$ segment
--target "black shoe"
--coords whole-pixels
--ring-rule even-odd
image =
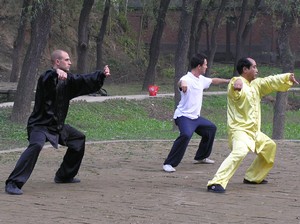
[[[225,193],[225,189],[219,184],[215,184],[208,186],[207,189],[209,192],[220,193]]]
[[[23,193],[23,191],[19,188],[17,186],[14,182],[11,181],[7,183],[5,187],[5,190],[7,194],[16,195],[22,195]]]
[[[243,182],[245,184],[266,184],[269,182],[267,180],[263,180],[263,181],[259,183],[247,180],[248,179],[244,179]]]
[[[65,179],[61,179],[56,176],[55,175],[54,182],[57,183],[79,183],[80,181],[80,179],[76,178]]]

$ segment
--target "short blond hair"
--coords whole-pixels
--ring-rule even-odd
[[[51,55],[51,60],[52,64],[55,64],[55,62],[58,58],[58,60],[62,59],[62,54],[63,52],[68,53],[62,50],[58,49],[59,50],[54,50]]]

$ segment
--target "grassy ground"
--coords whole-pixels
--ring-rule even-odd
[[[161,98],[156,97],[143,100],[109,100],[99,103],[86,103],[84,102],[72,103],[67,119],[67,123],[71,124],[86,134],[88,141],[109,140],[136,139],[175,139],[179,132],[173,128],[173,122],[172,118],[174,105],[173,97]],[[11,108],[0,109],[1,139],[0,148],[2,150],[19,147],[23,147],[27,145],[25,127],[20,125],[14,124],[9,121],[9,116],[11,112]],[[222,139],[227,138],[226,125],[226,96],[205,96],[203,105],[202,114],[216,124],[218,129],[216,138]],[[300,123],[299,119],[300,114],[299,110],[289,110],[286,115],[285,139],[300,139]],[[263,103],[262,110],[262,130],[271,137],[272,133],[273,106],[270,104]],[[194,138],[199,138],[195,134]]]
[[[154,97],[152,98],[138,101],[136,100],[109,100],[99,103],[83,103],[85,102],[72,103],[67,119],[67,123],[71,124],[86,134],[88,140],[111,140],[134,139],[175,139],[179,132],[175,130],[172,118],[174,109],[174,101],[173,97],[162,98]],[[0,108],[0,150],[22,147],[27,145],[25,126],[15,124],[10,121],[11,108]],[[227,138],[226,125],[226,95],[219,96],[205,96],[202,109],[202,115],[214,122],[218,126],[217,138]],[[300,123],[299,119],[300,113],[299,108],[290,106],[290,110],[286,114],[286,123],[284,139],[300,139]],[[110,84],[104,86],[110,95],[148,94],[145,92],[141,91],[141,83],[116,85]],[[270,136],[272,135],[273,113],[273,105],[270,100],[262,104],[262,131]],[[160,86],[160,93],[173,93],[173,85],[170,78],[168,83],[164,80],[157,84]],[[266,74],[274,74],[279,72],[277,68],[264,67],[259,71]],[[221,65],[215,73],[218,74],[229,73],[230,69]],[[292,93],[289,102],[299,102],[300,97],[298,93]],[[217,86],[210,89],[214,91],[219,90],[223,91],[227,88],[224,86]],[[275,99],[275,94],[269,97]]]

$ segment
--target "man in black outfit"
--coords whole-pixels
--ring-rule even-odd
[[[5,192],[14,195],[20,195],[24,193],[21,189],[29,178],[33,170],[39,155],[46,141],[49,141],[53,147],[58,148],[58,144],[68,147],[60,167],[57,171],[54,178],[55,183],[77,183],[81,181],[75,177],[79,170],[85,149],[85,135],[71,126],[64,123],[67,115],[70,100],[76,97],[92,93],[98,91],[102,86],[106,77],[110,75],[110,70],[108,66],[105,66],[103,71],[97,71],[91,74],[77,75],[69,73],[70,66],[72,64],[68,53],[62,50],[55,50],[51,55],[52,68],[40,76],[38,82],[36,92],[34,109],[28,120],[27,129],[29,144],[28,148],[21,155],[14,169],[6,181]]]

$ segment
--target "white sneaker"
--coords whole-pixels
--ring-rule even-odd
[[[166,164],[164,165],[163,166],[163,170],[166,172],[174,172],[177,170],[171,166],[172,165]]]
[[[202,160],[196,160],[195,164],[214,164],[215,162],[215,161],[208,158],[206,158]]]

